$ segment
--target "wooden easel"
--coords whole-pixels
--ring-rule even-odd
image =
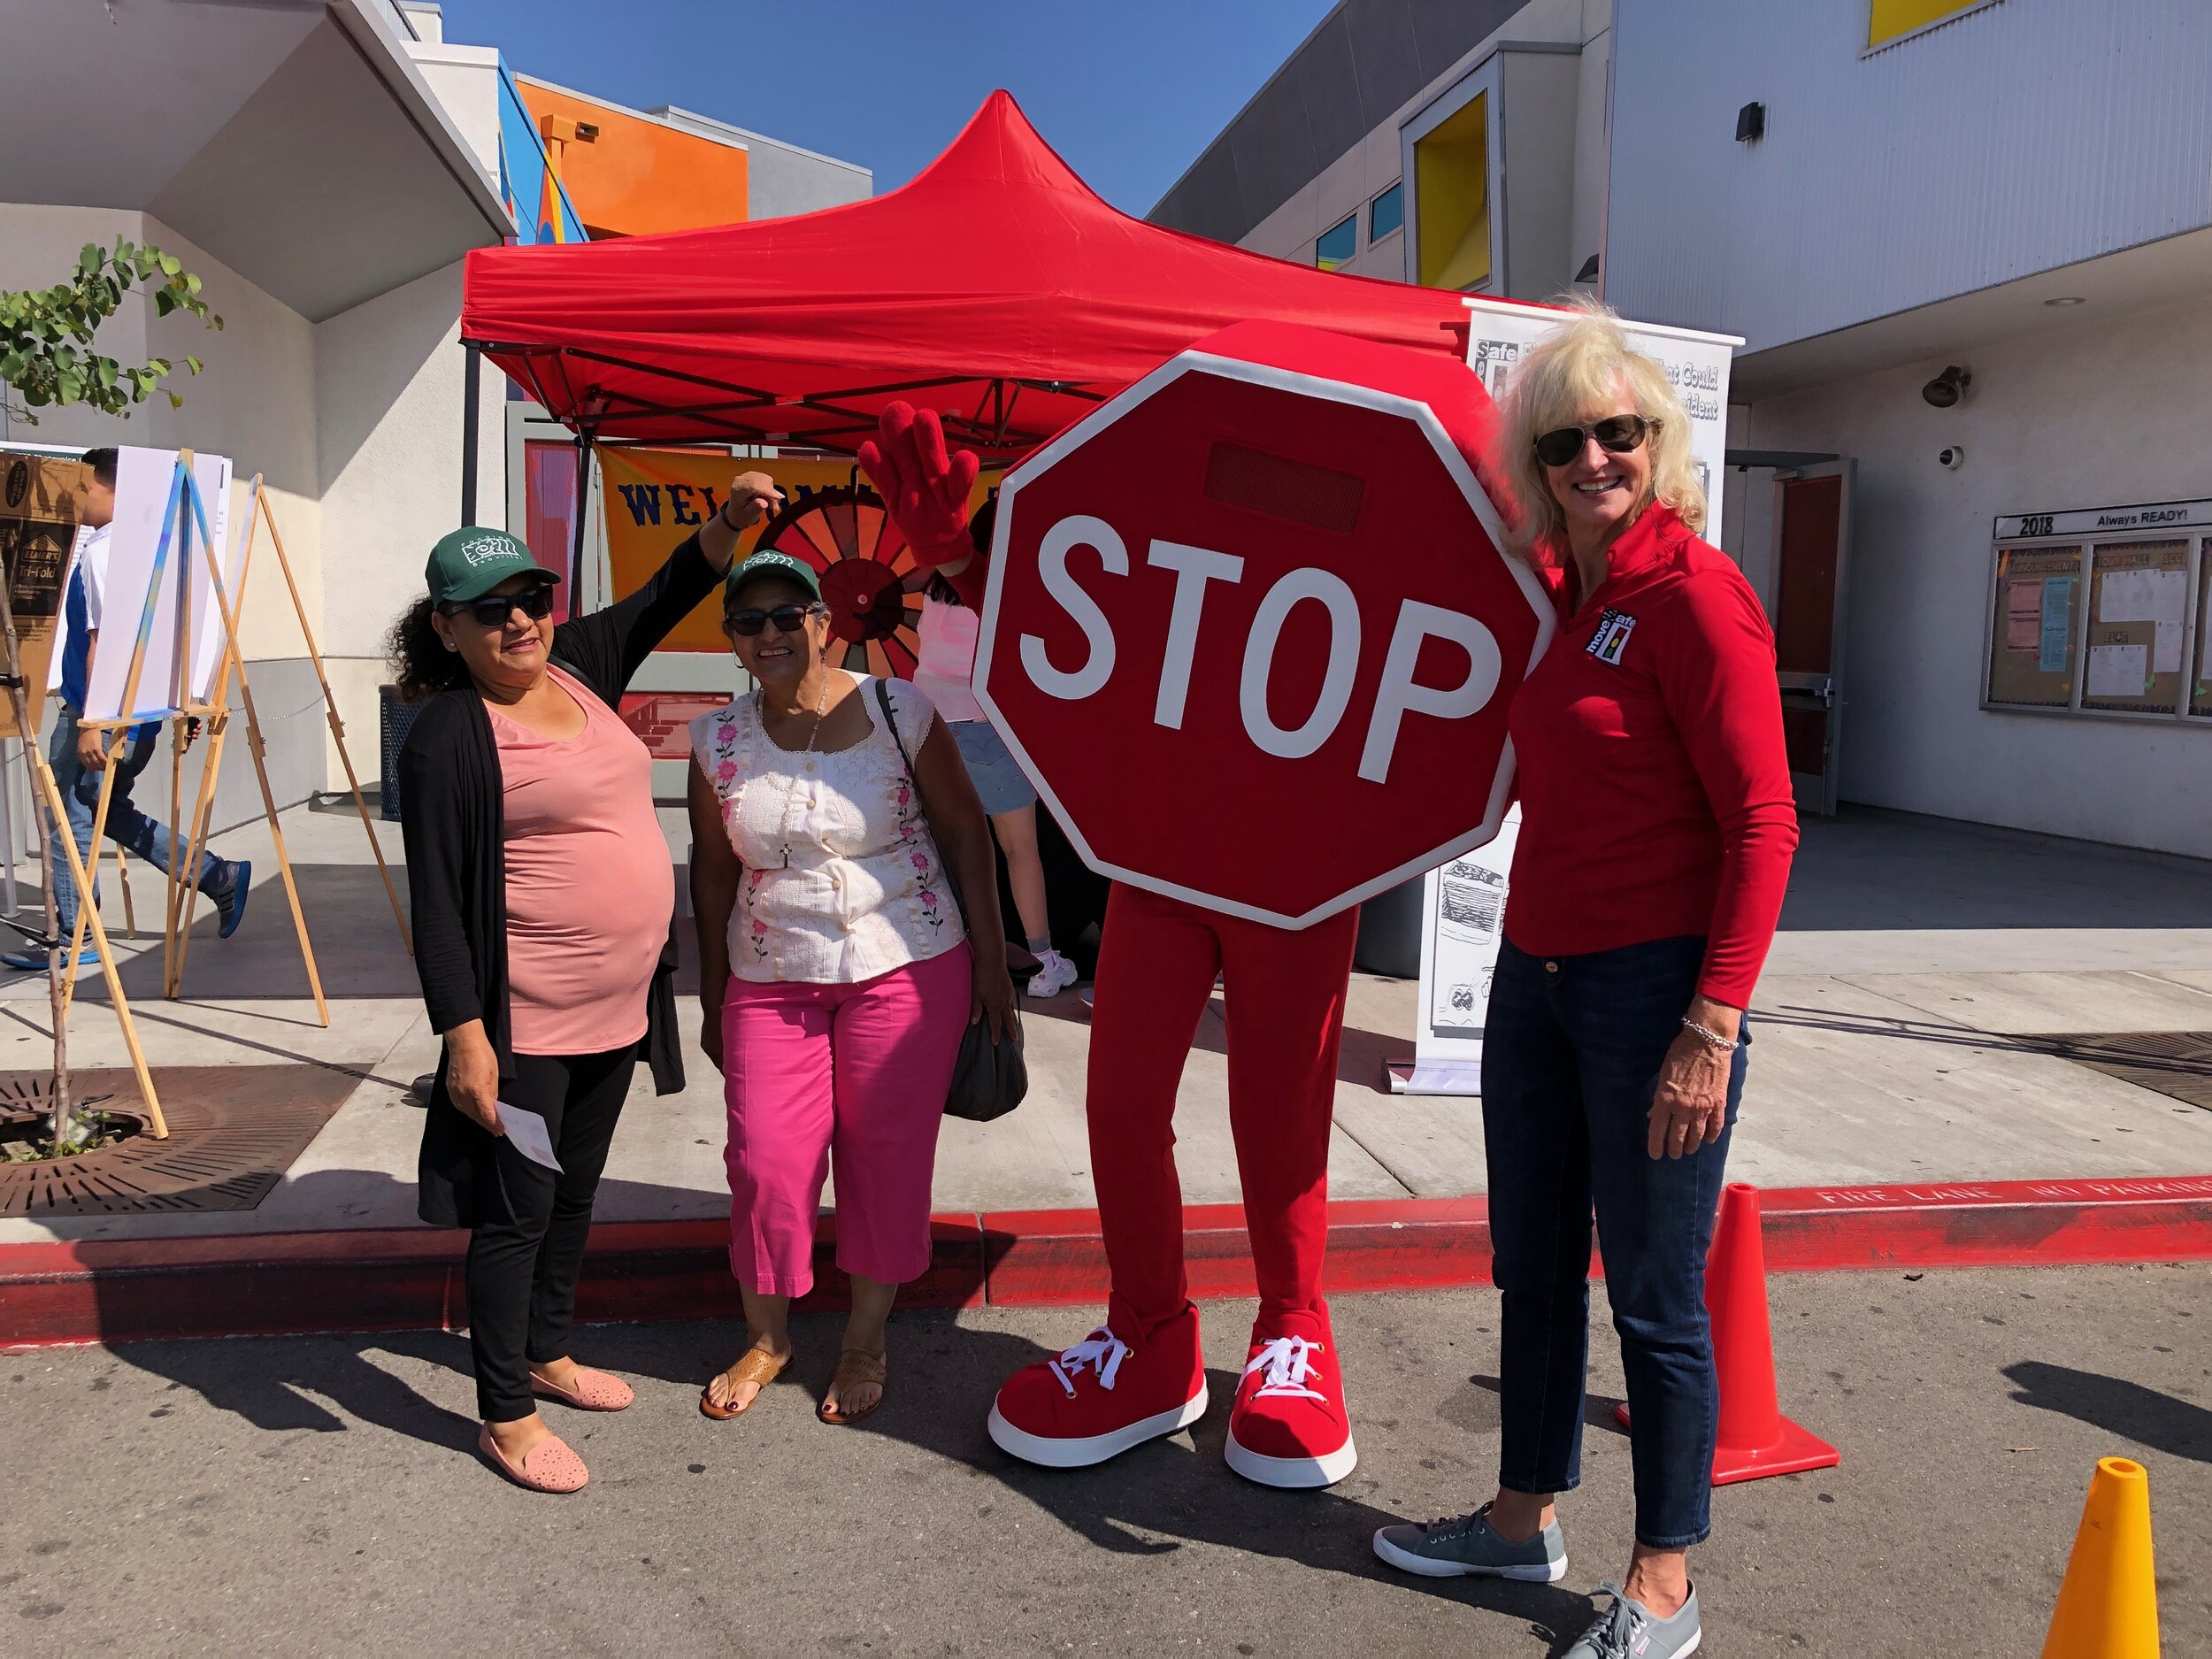
[[[238,618],[217,559],[210,557],[206,568],[225,633],[213,702],[193,702],[190,615],[192,529],[196,526],[202,549],[213,552],[203,501],[189,471],[191,454],[185,451],[134,645],[121,708],[135,710],[172,528],[180,529],[174,676],[166,711],[80,723],[86,728],[114,733],[91,834],[96,850],[104,840],[119,758],[133,728],[165,717],[173,722],[170,873],[164,933],[164,993],[178,996],[196,892],[193,879],[208,836],[215,783],[229,718],[229,680],[235,672],[265,810],[319,1021],[327,1028],[329,1013],[267,772],[264,741],[238,637]],[[407,935],[396,890],[354,775],[334,699],[257,474],[250,512],[242,538],[239,577],[242,597],[256,523],[268,523],[325,695],[326,706],[358,807],[405,942]],[[180,832],[181,759],[189,719],[204,718],[211,735],[189,837]],[[70,954],[65,998],[73,990],[84,926],[104,932],[87,886]]]
[[[317,673],[325,704],[326,720],[348,780],[349,787],[382,879],[404,949],[411,955],[411,937],[392,875],[385,858],[346,743],[344,726],[309,618],[265,490],[263,475],[255,475],[237,577],[242,611],[256,526],[265,524],[283,574],[307,651]],[[206,842],[229,718],[228,699],[231,673],[235,670],[248,714],[250,747],[261,776],[265,803],[269,795],[262,737],[255,718],[234,630],[214,688],[214,712],[208,723],[210,749],[202,774],[188,850],[180,869],[196,869]],[[199,891],[187,883],[175,883],[172,890],[181,889],[183,910],[172,970],[165,981],[165,995],[178,997]]]

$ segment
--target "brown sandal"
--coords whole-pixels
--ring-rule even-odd
[[[885,1358],[862,1350],[848,1348],[841,1350],[831,1389],[841,1403],[851,1386],[872,1384],[879,1389],[877,1400],[863,1409],[852,1412],[830,1408],[826,1402],[818,1407],[818,1418],[826,1424],[842,1426],[857,1423],[881,1406],[887,1370]]]
[[[756,1384],[762,1393],[789,1363],[789,1356],[777,1357],[757,1345],[747,1351],[735,1364],[721,1374],[728,1378],[733,1386],[748,1383]],[[710,1383],[700,1396],[699,1408],[703,1415],[715,1421],[726,1421],[750,1409],[761,1396],[759,1392],[743,1406],[733,1408],[715,1403],[710,1397]]]

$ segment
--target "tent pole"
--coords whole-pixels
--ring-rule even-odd
[[[583,562],[586,516],[588,500],[593,428],[580,426],[576,434],[576,483],[573,505],[571,569],[568,574],[570,588],[570,615],[584,615],[584,597],[580,588],[584,579]]]
[[[480,408],[481,347],[479,342],[465,340],[464,410],[460,525],[469,526],[476,523],[480,434]]]

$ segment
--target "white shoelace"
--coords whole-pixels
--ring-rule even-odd
[[[1243,1369],[1246,1378],[1265,1368],[1265,1378],[1255,1396],[1289,1395],[1317,1400],[1326,1397],[1306,1384],[1313,1365],[1312,1356],[1322,1351],[1322,1345],[1302,1337],[1278,1337],[1268,1341]]]
[[[1095,1327],[1084,1340],[1063,1351],[1057,1359],[1047,1363],[1071,1399],[1077,1394],[1073,1378],[1087,1367],[1095,1369],[1102,1386],[1108,1390],[1113,1389],[1120,1364],[1132,1350],[1106,1326]]]

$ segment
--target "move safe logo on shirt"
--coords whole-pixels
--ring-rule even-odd
[[[1602,612],[1591,641],[1586,648],[1590,655],[1609,665],[1619,666],[1629,637],[1636,625],[1636,618],[1609,608]]]

